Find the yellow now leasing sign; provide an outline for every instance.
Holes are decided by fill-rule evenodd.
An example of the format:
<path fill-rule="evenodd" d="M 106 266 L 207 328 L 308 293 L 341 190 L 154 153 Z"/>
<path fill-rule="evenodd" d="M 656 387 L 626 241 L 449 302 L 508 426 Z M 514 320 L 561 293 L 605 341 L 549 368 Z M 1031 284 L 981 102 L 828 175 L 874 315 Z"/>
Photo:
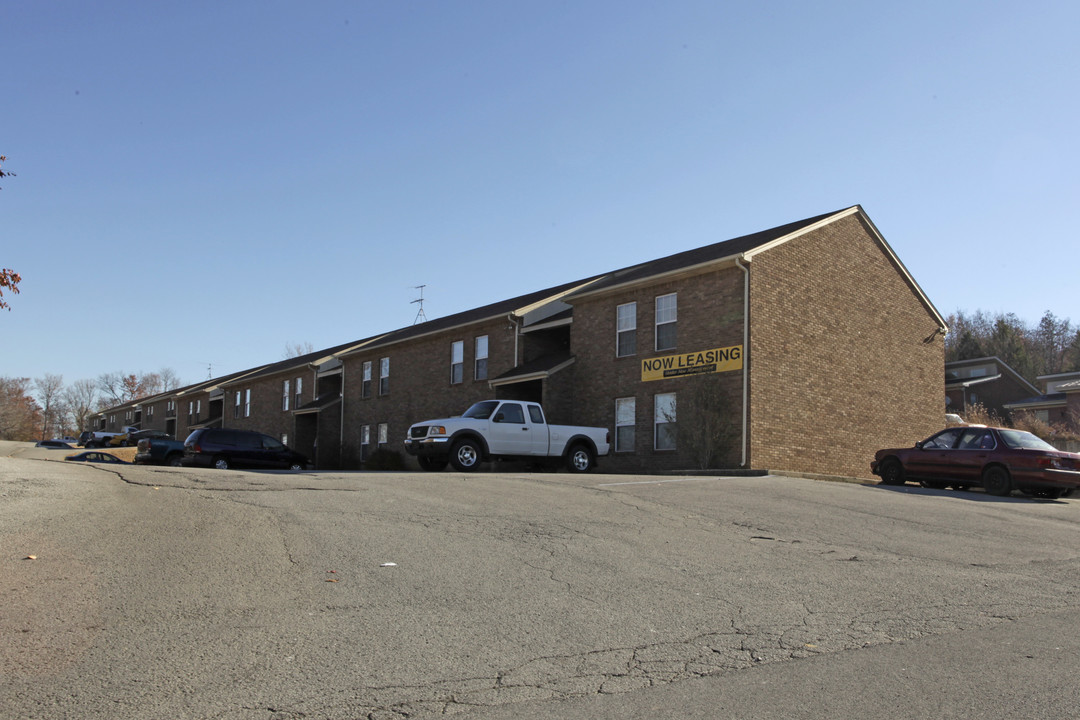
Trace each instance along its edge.
<path fill-rule="evenodd" d="M 743 368 L 743 346 L 739 345 L 723 348 L 718 348 L 684 354 L 652 358 L 642 360 L 641 379 L 644 382 L 676 377 L 701 374 L 716 373 L 738 370 Z"/>

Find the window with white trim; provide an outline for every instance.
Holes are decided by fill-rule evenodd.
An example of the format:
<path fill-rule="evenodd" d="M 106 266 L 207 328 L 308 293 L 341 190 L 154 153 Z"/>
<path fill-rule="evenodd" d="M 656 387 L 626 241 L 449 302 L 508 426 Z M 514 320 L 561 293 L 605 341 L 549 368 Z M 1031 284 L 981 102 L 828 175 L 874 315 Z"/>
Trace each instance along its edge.
<path fill-rule="evenodd" d="M 389 384 L 390 362 L 388 357 L 380 358 L 379 395 L 387 395 L 389 392 Z"/>
<path fill-rule="evenodd" d="M 287 380 L 283 380 L 282 389 L 282 411 L 288 411 L 290 406 L 291 390 L 290 381 L 286 379 Z"/>
<path fill-rule="evenodd" d="M 460 384 L 463 380 L 464 354 L 464 345 L 463 341 L 453 341 L 451 351 L 450 384 Z"/>
<path fill-rule="evenodd" d="M 370 426 L 368 425 L 361 426 L 360 439 L 361 449 L 360 456 L 361 462 L 366 461 L 369 454 L 370 438 Z"/>
<path fill-rule="evenodd" d="M 656 341 L 655 349 L 659 351 L 675 349 L 677 342 L 677 293 L 670 294 L 656 297 L 656 331 L 655 335 Z"/>
<path fill-rule="evenodd" d="M 302 404 L 302 377 L 297 377 L 295 380 L 295 400 L 294 404 L 295 408 L 299 409 Z"/>
<path fill-rule="evenodd" d="M 671 393 L 657 394 L 654 398 L 654 450 L 676 450 L 676 393 Z"/>
<path fill-rule="evenodd" d="M 617 334 L 616 353 L 617 357 L 628 357 L 636 354 L 636 301 L 617 306 Z"/>
<path fill-rule="evenodd" d="M 388 442 L 388 423 L 380 423 L 378 426 L 378 445 L 380 449 L 386 446 Z"/>
<path fill-rule="evenodd" d="M 616 429 L 615 440 L 615 452 L 635 452 L 636 412 L 636 397 L 627 398 L 617 398 L 615 402 L 615 425 Z"/>
<path fill-rule="evenodd" d="M 241 418 L 241 410 L 242 394 L 239 390 L 235 392 L 234 414 L 234 418 Z"/>
<path fill-rule="evenodd" d="M 251 389 L 245 389 L 244 414 L 244 418 L 250 417 L 251 413 Z"/>
<path fill-rule="evenodd" d="M 362 375 L 361 394 L 362 398 L 371 398 L 372 368 L 372 361 L 365 361 L 363 364 Z"/>
<path fill-rule="evenodd" d="M 475 337 L 475 347 L 474 380 L 486 380 L 488 377 L 488 335 Z"/>

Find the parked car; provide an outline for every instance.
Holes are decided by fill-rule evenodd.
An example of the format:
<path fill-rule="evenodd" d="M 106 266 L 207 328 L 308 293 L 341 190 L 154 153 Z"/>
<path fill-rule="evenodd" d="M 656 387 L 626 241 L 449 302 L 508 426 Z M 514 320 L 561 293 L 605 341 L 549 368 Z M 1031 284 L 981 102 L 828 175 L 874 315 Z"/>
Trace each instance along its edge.
<path fill-rule="evenodd" d="M 303 470 L 309 465 L 306 456 L 292 450 L 273 437 L 258 432 L 234 429 L 204 428 L 193 431 L 184 442 L 184 455 L 180 463 L 187 467 L 212 467 L 220 469 L 237 468 L 267 469 L 274 468 L 280 469 Z"/>
<path fill-rule="evenodd" d="M 112 464 L 132 464 L 110 454 L 97 451 L 85 451 L 80 453 L 66 457 L 65 461 L 82 462 L 88 462 Z"/>
<path fill-rule="evenodd" d="M 610 433 L 606 428 L 549 424 L 539 403 L 513 400 L 486 400 L 474 404 L 460 417 L 427 420 L 413 424 L 408 430 L 404 442 L 406 451 L 417 458 L 422 470 L 441 471 L 449 463 L 457 470 L 463 472 L 474 470 L 484 461 L 497 459 L 530 461 L 535 463 L 564 464 L 571 472 L 587 472 L 595 469 L 597 457 L 607 455 L 610 449 Z"/>
<path fill-rule="evenodd" d="M 51 449 L 72 449 L 72 446 L 61 440 L 52 439 L 54 440 L 43 440 L 36 442 L 35 447 Z"/>
<path fill-rule="evenodd" d="M 120 446 L 125 442 L 130 433 L 137 432 L 139 428 L 132 426 L 126 426 L 119 432 L 99 431 L 91 432 L 89 437 L 85 440 L 83 446 L 87 448 L 114 446 Z"/>
<path fill-rule="evenodd" d="M 93 432 L 89 431 L 84 431 L 80 433 L 80 434 L 75 444 L 78 446 L 84 446 L 87 442 L 93 438 Z"/>
<path fill-rule="evenodd" d="M 159 436 L 142 438 L 137 441 L 137 451 L 134 457 L 135 464 L 162 464 L 172 466 L 179 466 L 183 457 L 185 445 L 183 441 L 174 440 L 171 436 L 160 432 Z"/>
<path fill-rule="evenodd" d="M 1071 495 L 1080 485 L 1080 454 L 1060 451 L 1031 433 L 1015 429 L 974 425 L 947 428 L 908 448 L 878 450 L 871 465 L 872 472 L 880 476 L 884 485 L 900 485 L 911 480 L 929 488 L 943 488 L 949 486 L 959 489 L 980 486 L 990 495 L 1005 496 L 1016 490 L 1037 496 L 1054 498 Z"/>

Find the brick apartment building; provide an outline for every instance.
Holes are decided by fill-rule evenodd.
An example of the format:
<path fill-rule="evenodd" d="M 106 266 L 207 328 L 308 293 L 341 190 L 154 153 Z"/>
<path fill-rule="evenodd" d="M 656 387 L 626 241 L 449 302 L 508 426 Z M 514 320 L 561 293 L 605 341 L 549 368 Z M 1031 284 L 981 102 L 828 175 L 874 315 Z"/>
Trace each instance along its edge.
<path fill-rule="evenodd" d="M 1007 404 L 1040 394 L 1037 388 L 1025 379 L 998 357 L 984 357 L 980 358 L 954 361 L 945 364 L 946 411 L 965 417 L 971 405 L 978 404 L 1002 419 L 1008 418 Z"/>
<path fill-rule="evenodd" d="M 614 451 L 599 462 L 602 471 L 631 472 L 711 467 L 761 469 L 866 477 L 875 449 L 915 442 L 943 426 L 945 322 L 860 206 L 849 208 L 566 284 L 186 388 L 151 400 L 153 404 L 175 401 L 177 438 L 200 423 L 256 429 L 281 437 L 323 468 L 358 468 L 379 447 L 400 451 L 407 426 L 419 420 L 461 413 L 471 402 L 492 397 L 536 400 L 544 403 L 552 422 L 609 427 Z M 706 441 L 705 427 L 718 425 L 718 439 Z"/>

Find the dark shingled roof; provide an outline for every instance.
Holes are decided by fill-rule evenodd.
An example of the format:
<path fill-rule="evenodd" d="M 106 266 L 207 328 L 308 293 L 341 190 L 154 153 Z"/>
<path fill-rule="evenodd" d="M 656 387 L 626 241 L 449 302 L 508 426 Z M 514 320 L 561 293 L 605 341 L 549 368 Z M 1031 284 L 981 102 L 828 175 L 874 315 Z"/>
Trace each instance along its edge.
<path fill-rule="evenodd" d="M 606 274 L 603 278 L 590 284 L 582 293 L 589 293 L 660 275 L 716 260 L 738 255 L 749 251 L 815 224 L 844 211 L 841 210 L 790 223 L 770 229 L 705 246 L 632 266 Z"/>

